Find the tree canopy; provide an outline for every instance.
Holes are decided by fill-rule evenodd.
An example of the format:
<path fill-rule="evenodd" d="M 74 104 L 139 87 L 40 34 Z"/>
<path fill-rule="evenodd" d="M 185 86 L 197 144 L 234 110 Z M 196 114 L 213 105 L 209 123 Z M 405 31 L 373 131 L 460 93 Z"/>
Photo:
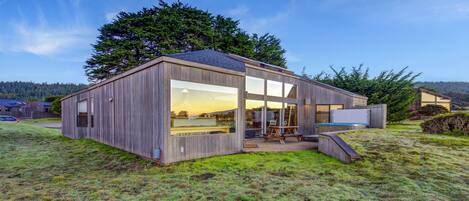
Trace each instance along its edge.
<path fill-rule="evenodd" d="M 333 75 L 321 73 L 313 77 L 313 79 L 359 94 L 369 97 L 368 104 L 387 104 L 388 108 L 388 121 L 392 122 L 401 121 L 410 117 L 411 114 L 409 110 L 410 105 L 414 102 L 416 96 L 416 92 L 414 88 L 414 80 L 421 74 L 415 74 L 412 72 L 407 72 L 407 67 L 404 68 L 397 72 L 391 71 L 384 71 L 372 79 L 369 74 L 369 69 L 362 66 L 352 67 L 352 69 L 349 73 L 344 67 L 338 70 L 332 67 Z"/>
<path fill-rule="evenodd" d="M 99 30 L 100 34 L 97 39 L 92 56 L 87 61 L 84 67 L 89 80 L 93 82 L 105 79 L 139 65 L 164 54 L 174 53 L 211 48 L 255 59 L 264 62 L 284 67 L 286 65 L 285 50 L 281 47 L 279 39 L 269 33 L 259 36 L 255 34 L 250 35 L 241 29 L 237 20 L 219 15 L 214 15 L 206 11 L 178 2 L 170 4 L 160 0 L 159 5 L 151 8 L 145 8 L 137 12 L 121 12 L 113 22 L 103 25 Z"/>

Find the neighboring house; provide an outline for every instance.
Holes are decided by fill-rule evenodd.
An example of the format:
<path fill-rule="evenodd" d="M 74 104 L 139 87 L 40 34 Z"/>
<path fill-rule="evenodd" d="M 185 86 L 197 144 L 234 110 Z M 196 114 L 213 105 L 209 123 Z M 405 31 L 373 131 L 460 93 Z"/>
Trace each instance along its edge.
<path fill-rule="evenodd" d="M 36 102 L 31 102 L 27 104 L 24 108 L 25 114 L 29 117 L 34 119 L 39 118 L 43 118 L 60 117 L 59 115 L 54 113 L 51 111 L 51 107 L 52 103 L 50 102 L 38 101 L 34 101 Z"/>
<path fill-rule="evenodd" d="M 20 118 L 38 118 L 55 117 L 59 117 L 59 115 L 52 113 L 50 109 L 52 103 L 39 101 L 27 103 L 23 101 L 19 100 L 9 99 L 0 99 L 0 115 L 9 115 L 14 116 Z"/>
<path fill-rule="evenodd" d="M 419 88 L 417 89 L 418 93 L 417 98 L 413 105 L 413 109 L 418 110 L 422 107 L 426 105 L 439 105 L 444 107 L 450 111 L 451 111 L 451 98 L 448 96 L 446 96 L 424 88 Z"/>
<path fill-rule="evenodd" d="M 180 161 L 217 155 L 237 153 L 242 151 L 245 137 L 262 135 L 270 125 L 299 126 L 298 132 L 313 135 L 316 122 L 328 122 L 330 118 L 330 111 L 336 109 L 362 107 L 367 105 L 367 97 L 356 94 L 296 75 L 291 71 L 272 65 L 231 54 L 227 54 L 212 50 L 201 50 L 184 53 L 165 55 L 78 92 L 62 98 L 62 118 L 63 122 L 62 133 L 70 138 L 88 138 L 149 158 L 159 161 L 164 164 Z"/>
<path fill-rule="evenodd" d="M 21 100 L 11 99 L 0 99 L 0 115 L 9 115 L 17 117 L 22 116 L 23 110 L 23 108 L 26 104 L 27 103 Z"/>
<path fill-rule="evenodd" d="M 46 112 L 51 112 L 50 108 L 51 108 L 52 103 L 50 102 L 39 101 L 35 101 L 35 102 L 28 103 L 29 108 L 30 107 L 32 111 L 39 112 L 43 112 L 48 113 Z"/>

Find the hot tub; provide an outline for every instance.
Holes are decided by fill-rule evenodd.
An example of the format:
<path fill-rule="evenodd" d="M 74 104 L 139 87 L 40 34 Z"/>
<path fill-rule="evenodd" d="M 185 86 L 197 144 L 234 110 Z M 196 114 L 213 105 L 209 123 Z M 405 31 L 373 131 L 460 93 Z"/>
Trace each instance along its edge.
<path fill-rule="evenodd" d="M 322 133 L 325 132 L 330 132 L 347 130 L 351 130 L 362 129 L 367 128 L 368 125 L 361 123 L 317 123 L 315 127 L 316 134 Z"/>

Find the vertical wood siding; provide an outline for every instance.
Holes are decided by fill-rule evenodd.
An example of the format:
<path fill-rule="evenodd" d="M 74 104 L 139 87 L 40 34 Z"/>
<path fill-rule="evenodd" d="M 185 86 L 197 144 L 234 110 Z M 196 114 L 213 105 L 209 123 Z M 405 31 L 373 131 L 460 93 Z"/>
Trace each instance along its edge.
<path fill-rule="evenodd" d="M 160 131 L 157 126 L 161 126 L 160 117 L 159 103 L 162 97 L 159 93 L 160 83 L 159 64 L 143 70 L 93 89 L 87 92 L 69 98 L 62 101 L 63 111 L 62 115 L 63 119 L 63 135 L 74 138 L 86 137 L 148 158 L 152 157 L 153 150 L 159 147 Z M 87 128 L 76 128 L 77 104 L 78 100 L 84 100 L 88 100 L 89 123 Z M 91 101 L 93 101 L 94 109 L 93 126 L 91 126 Z"/>
<path fill-rule="evenodd" d="M 77 123 L 77 96 L 73 96 L 61 102 L 62 112 L 62 131 L 63 135 L 72 138 L 79 138 L 76 125 Z"/>

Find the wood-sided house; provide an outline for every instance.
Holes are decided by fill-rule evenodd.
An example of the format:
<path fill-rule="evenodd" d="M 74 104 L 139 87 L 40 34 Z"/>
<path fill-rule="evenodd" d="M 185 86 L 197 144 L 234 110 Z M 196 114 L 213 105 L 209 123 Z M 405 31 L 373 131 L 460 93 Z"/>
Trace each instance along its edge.
<path fill-rule="evenodd" d="M 299 76 L 285 69 L 232 54 L 227 54 L 212 50 L 201 50 L 184 53 L 165 55 L 114 77 L 108 79 L 62 99 L 62 116 L 63 124 L 62 131 L 65 136 L 73 138 L 89 138 L 166 164 L 178 161 L 241 152 L 243 148 L 243 140 L 247 137 L 261 136 L 270 124 L 283 125 L 298 125 L 300 133 L 313 134 L 316 122 L 329 122 L 329 111 L 335 109 L 367 106 L 367 97 L 362 96 Z"/>

